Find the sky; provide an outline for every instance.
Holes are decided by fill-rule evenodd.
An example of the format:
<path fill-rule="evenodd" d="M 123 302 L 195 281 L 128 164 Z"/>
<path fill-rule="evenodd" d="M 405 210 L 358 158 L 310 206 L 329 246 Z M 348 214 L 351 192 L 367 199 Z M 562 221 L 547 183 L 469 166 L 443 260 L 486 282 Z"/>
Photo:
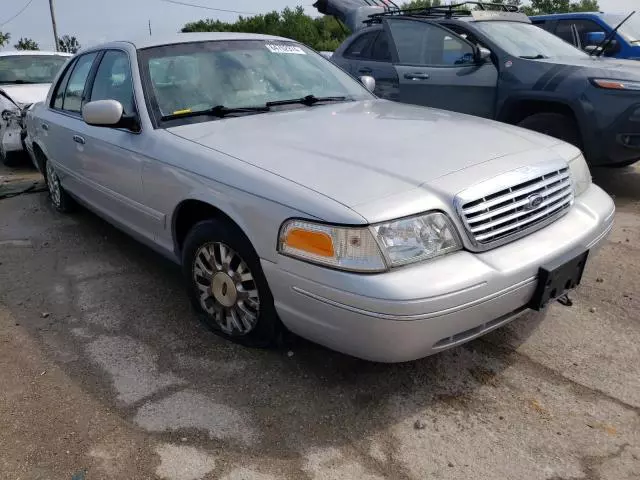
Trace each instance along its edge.
<path fill-rule="evenodd" d="M 224 21 L 234 21 L 239 16 L 234 13 L 220 12 L 169 3 L 162 0 L 54 0 L 58 35 L 75 35 L 83 47 L 107 41 L 148 35 L 148 22 L 151 21 L 152 34 L 160 36 L 178 32 L 185 23 L 206 18 L 214 18 Z M 28 37 L 36 41 L 42 50 L 53 49 L 53 37 L 49 7 L 49 0 L 0 0 L 0 31 L 11 33 L 11 42 L 5 49 L 13 49 L 12 45 L 21 37 Z M 314 0 L 177 0 L 183 2 L 216 8 L 252 13 L 263 13 L 301 5 L 309 15 L 317 15 L 316 10 L 311 6 Z M 611 12 L 630 12 L 634 6 L 640 10 L 638 0 L 598 0 L 601 10 Z M 9 20 L 30 2 L 29 6 L 13 20 Z"/>

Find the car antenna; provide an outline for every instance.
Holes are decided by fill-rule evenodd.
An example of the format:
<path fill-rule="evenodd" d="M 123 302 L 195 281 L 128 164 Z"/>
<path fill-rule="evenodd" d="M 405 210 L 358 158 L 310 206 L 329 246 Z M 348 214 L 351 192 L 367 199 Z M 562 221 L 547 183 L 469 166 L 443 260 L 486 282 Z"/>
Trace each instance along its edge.
<path fill-rule="evenodd" d="M 617 31 L 628 19 L 636 13 L 634 10 L 629 15 L 620 22 L 603 40 L 594 50 L 589 53 L 590 57 L 595 51 L 599 57 L 604 51 L 604 50 L 614 38 Z"/>

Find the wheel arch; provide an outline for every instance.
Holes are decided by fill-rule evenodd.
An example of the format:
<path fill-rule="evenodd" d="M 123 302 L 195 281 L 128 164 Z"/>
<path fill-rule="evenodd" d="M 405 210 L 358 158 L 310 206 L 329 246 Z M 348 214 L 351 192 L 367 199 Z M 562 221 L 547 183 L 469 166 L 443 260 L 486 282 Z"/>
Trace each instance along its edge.
<path fill-rule="evenodd" d="M 238 215 L 234 215 L 231 210 L 217 206 L 207 199 L 196 196 L 184 199 L 178 203 L 173 212 L 171 218 L 171 231 L 174 247 L 174 253 L 181 259 L 182 250 L 187 234 L 195 224 L 208 219 L 218 219 L 226 221 L 237 227 L 250 242 L 255 246 L 248 235 L 246 225 L 240 220 Z"/>
<path fill-rule="evenodd" d="M 48 159 L 48 157 L 42 145 L 38 141 L 34 141 L 32 145 L 33 154 L 37 164 L 37 166 L 40 172 L 41 173 L 46 176 L 45 173 L 45 164 Z"/>
<path fill-rule="evenodd" d="M 584 144 L 585 132 L 579 115 L 569 103 L 559 99 L 555 99 L 530 97 L 520 97 L 511 99 L 504 103 L 498 115 L 497 120 L 514 125 L 516 125 L 529 116 L 540 113 L 558 113 L 568 116 L 573 119 L 578 129 L 581 143 Z"/>

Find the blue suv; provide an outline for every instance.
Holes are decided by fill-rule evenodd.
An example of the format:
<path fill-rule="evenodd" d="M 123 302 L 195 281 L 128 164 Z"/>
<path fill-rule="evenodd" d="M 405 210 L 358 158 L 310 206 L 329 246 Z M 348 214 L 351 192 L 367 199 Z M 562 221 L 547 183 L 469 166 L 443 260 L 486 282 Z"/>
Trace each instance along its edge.
<path fill-rule="evenodd" d="M 542 28 L 581 49 L 589 52 L 595 49 L 613 29 L 625 19 L 627 15 L 596 12 L 570 13 L 534 16 L 530 17 L 533 24 Z M 604 56 L 627 59 L 640 60 L 640 16 L 634 14 L 620 26 L 613 39 L 608 45 L 603 53 Z"/>

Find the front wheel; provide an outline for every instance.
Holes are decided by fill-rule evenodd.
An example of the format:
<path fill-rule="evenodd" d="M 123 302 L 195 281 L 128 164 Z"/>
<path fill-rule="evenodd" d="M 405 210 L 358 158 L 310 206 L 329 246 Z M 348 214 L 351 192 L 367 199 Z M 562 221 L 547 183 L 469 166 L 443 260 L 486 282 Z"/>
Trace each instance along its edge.
<path fill-rule="evenodd" d="M 564 114 L 547 112 L 549 113 L 538 113 L 527 117 L 518 123 L 518 126 L 551 136 L 567 142 L 581 149 L 581 141 L 579 131 L 574 119 Z"/>
<path fill-rule="evenodd" d="M 201 314 L 204 321 L 215 333 L 231 341 L 248 346 L 259 347 L 267 347 L 275 344 L 282 330 L 280 322 L 277 316 L 272 295 L 261 267 L 258 256 L 249 241 L 240 229 L 229 222 L 212 219 L 197 223 L 188 234 L 184 244 L 182 260 L 183 273 L 188 286 L 188 293 L 193 306 Z"/>

